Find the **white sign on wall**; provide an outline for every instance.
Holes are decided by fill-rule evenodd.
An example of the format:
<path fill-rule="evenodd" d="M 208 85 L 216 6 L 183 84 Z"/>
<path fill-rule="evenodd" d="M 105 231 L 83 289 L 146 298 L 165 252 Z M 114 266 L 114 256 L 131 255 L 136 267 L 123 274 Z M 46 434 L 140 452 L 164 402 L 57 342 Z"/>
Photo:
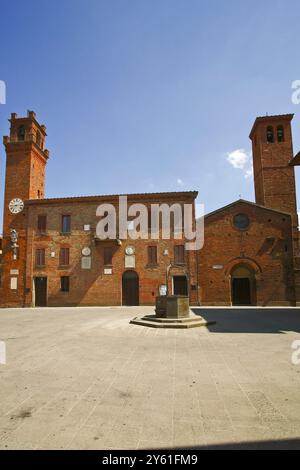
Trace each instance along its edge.
<path fill-rule="evenodd" d="M 167 286 L 163 284 L 164 285 L 160 285 L 159 290 L 159 292 L 160 296 L 164 296 L 167 295 Z"/>
<path fill-rule="evenodd" d="M 17 269 L 11 269 L 10 272 L 11 275 L 18 275 L 19 274 L 19 270 Z"/>
<path fill-rule="evenodd" d="M 10 284 L 10 289 L 13 290 L 17 290 L 18 278 L 16 277 L 11 277 Z"/>
<path fill-rule="evenodd" d="M 86 256 L 81 258 L 81 268 L 84 269 L 91 269 L 91 257 L 88 257 Z"/>
<path fill-rule="evenodd" d="M 125 255 L 125 268 L 135 268 L 135 255 Z"/>
<path fill-rule="evenodd" d="M 218 265 L 213 265 L 212 268 L 216 270 L 220 270 L 224 268 L 224 266 L 220 264 Z"/>

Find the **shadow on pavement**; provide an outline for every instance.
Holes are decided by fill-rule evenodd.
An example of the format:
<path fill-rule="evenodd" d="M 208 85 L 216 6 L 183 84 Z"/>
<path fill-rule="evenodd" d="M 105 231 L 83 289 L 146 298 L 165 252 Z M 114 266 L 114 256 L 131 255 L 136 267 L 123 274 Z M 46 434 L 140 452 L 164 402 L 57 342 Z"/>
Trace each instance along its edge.
<path fill-rule="evenodd" d="M 261 441 L 245 442 L 237 443 L 211 444 L 200 446 L 187 447 L 183 450 L 189 451 L 198 450 L 300 450 L 300 439 L 295 438 L 293 439 L 285 439 Z"/>
<path fill-rule="evenodd" d="M 257 309 L 237 308 L 232 309 L 230 308 L 213 308 L 205 309 L 205 307 L 194 307 L 190 309 L 197 315 L 201 316 L 208 321 L 216 321 L 216 324 L 208 325 L 209 332 L 218 333 L 273 333 L 281 334 L 289 331 L 296 332 L 300 332 L 300 309 L 273 309 L 255 308 Z"/>

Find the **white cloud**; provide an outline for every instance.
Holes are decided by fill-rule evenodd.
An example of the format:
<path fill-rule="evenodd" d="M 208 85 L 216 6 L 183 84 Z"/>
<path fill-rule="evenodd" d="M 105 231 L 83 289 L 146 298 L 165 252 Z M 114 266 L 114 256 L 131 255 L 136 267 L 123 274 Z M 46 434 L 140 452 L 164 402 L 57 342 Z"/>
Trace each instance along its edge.
<path fill-rule="evenodd" d="M 177 180 L 177 184 L 180 186 L 184 186 L 184 184 L 182 180 L 183 179 L 178 178 Z"/>
<path fill-rule="evenodd" d="M 246 170 L 244 174 L 245 179 L 251 178 L 253 175 L 253 166 L 251 166 L 251 168 Z"/>
<path fill-rule="evenodd" d="M 244 168 L 247 163 L 249 159 L 249 156 L 244 149 L 237 149 L 231 152 L 227 152 L 227 161 L 235 168 L 240 169 L 244 169 Z"/>
<path fill-rule="evenodd" d="M 252 162 L 251 153 L 246 152 L 244 149 L 237 149 L 231 152 L 227 152 L 227 156 L 226 159 L 233 168 L 238 169 L 243 171 L 244 177 L 246 179 L 250 179 L 253 175 L 253 166 Z"/>

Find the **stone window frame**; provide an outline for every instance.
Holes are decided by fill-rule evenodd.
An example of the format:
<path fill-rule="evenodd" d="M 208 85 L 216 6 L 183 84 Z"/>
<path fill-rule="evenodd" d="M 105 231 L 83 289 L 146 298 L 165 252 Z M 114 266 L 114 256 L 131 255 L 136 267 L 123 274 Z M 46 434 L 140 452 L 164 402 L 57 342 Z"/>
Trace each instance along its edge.
<path fill-rule="evenodd" d="M 247 212 L 245 211 L 236 211 L 231 218 L 231 224 L 234 229 L 238 232 L 247 232 L 249 229 L 251 225 L 251 218 Z M 246 228 L 241 228 L 235 225 L 235 219 L 238 215 L 242 215 L 247 217 L 249 222 Z"/>

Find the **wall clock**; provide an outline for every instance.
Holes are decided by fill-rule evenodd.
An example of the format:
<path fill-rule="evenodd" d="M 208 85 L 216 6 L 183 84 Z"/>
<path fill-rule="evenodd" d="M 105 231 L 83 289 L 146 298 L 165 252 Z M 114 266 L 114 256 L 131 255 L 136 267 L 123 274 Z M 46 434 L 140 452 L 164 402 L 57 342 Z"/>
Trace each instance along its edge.
<path fill-rule="evenodd" d="M 24 202 L 19 198 L 15 198 L 11 200 L 9 204 L 9 209 L 12 214 L 16 214 L 21 212 L 24 208 Z"/>
<path fill-rule="evenodd" d="M 128 246 L 127 248 L 126 246 L 125 253 L 128 255 L 132 255 L 136 252 L 135 251 L 134 247 L 130 246 Z"/>
<path fill-rule="evenodd" d="M 91 249 L 88 247 L 84 247 L 82 250 L 82 255 L 85 256 L 90 256 L 91 252 Z"/>

